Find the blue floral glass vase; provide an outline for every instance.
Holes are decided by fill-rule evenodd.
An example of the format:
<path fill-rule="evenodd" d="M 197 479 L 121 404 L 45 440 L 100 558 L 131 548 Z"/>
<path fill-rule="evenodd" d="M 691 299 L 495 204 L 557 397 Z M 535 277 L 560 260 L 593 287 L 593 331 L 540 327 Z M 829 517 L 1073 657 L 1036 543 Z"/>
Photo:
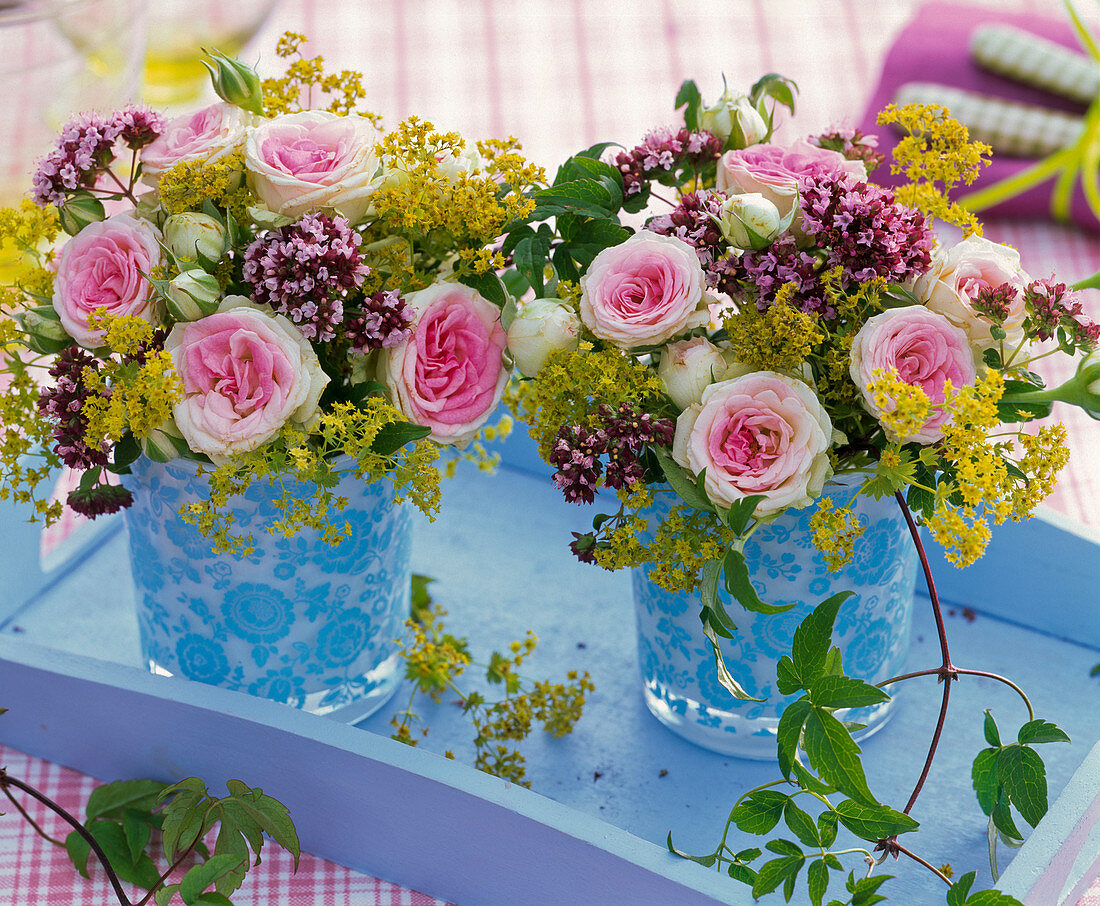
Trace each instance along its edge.
<path fill-rule="evenodd" d="M 747 612 L 722 591 L 724 603 L 738 629 L 735 639 L 722 639 L 721 652 L 734 678 L 759 702 L 737 700 L 718 682 L 713 653 L 701 630 L 699 597 L 694 593 L 671 593 L 651 583 L 647 566 L 633 570 L 639 653 L 646 705 L 659 720 L 681 736 L 712 750 L 751 759 L 774 759 L 776 730 L 784 707 L 799 696 L 783 696 L 776 691 L 777 659 L 790 652 L 796 627 L 819 603 L 845 589 L 857 593 L 840 607 L 832 638 L 841 651 L 846 673 L 874 683 L 902 672 L 908 648 L 918 558 L 903 517 L 892 496 L 878 501 L 860 496 L 851 507 L 866 528 L 856 543 L 852 561 L 839 572 L 831 572 L 813 545 L 810 522 L 815 506 L 788 512 L 755 532 L 746 544 L 745 555 L 751 578 L 762 600 L 775 605 L 795 603 L 792 609 L 772 616 Z M 884 725 L 896 702 L 892 700 L 877 706 L 850 710 L 840 716 L 867 726 L 855 736 L 863 739 Z M 651 515 L 650 527 L 678 501 L 673 494 L 659 494 Z M 849 504 L 853 490 L 829 484 L 825 492 L 839 506 Z"/>
<path fill-rule="evenodd" d="M 293 707 L 354 722 L 369 716 L 391 697 L 401 676 L 396 641 L 410 605 L 411 514 L 393 503 L 390 484 L 345 477 L 333 492 L 351 502 L 337 517 L 351 524 L 351 534 L 337 546 L 328 545 L 311 529 L 287 538 L 264 530 L 279 515 L 272 504 L 277 495 L 270 484 L 256 481 L 234 507 L 234 531 L 252 531 L 255 551 L 243 557 L 212 553 L 213 542 L 178 516 L 180 506 L 205 497 L 206 478 L 199 478 L 195 464 L 181 459 L 162 464 L 141 457 L 123 480 L 134 496 L 134 505 L 125 511 L 143 660 L 153 673 L 178 676 L 286 703 Z"/>

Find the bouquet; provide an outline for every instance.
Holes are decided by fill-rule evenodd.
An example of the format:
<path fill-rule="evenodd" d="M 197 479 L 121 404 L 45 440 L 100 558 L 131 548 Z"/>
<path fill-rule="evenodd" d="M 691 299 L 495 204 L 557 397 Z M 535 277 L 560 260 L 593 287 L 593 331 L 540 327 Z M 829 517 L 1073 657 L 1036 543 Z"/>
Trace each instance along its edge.
<path fill-rule="evenodd" d="M 488 422 L 509 378 L 500 313 L 505 291 L 494 270 L 504 261 L 490 246 L 507 224 L 534 207 L 524 192 L 540 175 L 510 139 L 474 145 L 414 117 L 385 132 L 377 116 L 355 110 L 364 93 L 358 72 L 325 75 L 320 59 L 302 56 L 303 35 L 286 34 L 277 51 L 289 63 L 285 77 L 261 81 L 253 70 L 215 52 L 209 65 L 220 103 L 171 120 L 143 106 L 78 115 L 67 124 L 34 173 L 33 200 L 0 213 L 0 233 L 21 255 L 1 299 L 0 339 L 8 389 L 3 405 L 0 497 L 33 502 L 38 514 L 54 520 L 63 504 L 46 500 L 37 488 L 62 463 L 82 475 L 67 504 L 88 517 L 127 507 L 132 495 L 113 479 L 141 455 L 160 462 L 184 456 L 209 475 L 210 498 L 184 508 L 183 516 L 214 538 L 217 550 L 246 551 L 249 535 L 234 534 L 229 502 L 259 480 L 310 482 L 313 497 L 283 496 L 279 530 L 315 527 L 332 543 L 346 533 L 332 518 L 345 502 L 331 493 L 341 472 L 372 482 L 390 475 L 398 502 L 408 499 L 430 516 L 439 508 L 438 448 L 467 449 L 463 456 L 489 461 L 479 440 L 498 433 Z"/>
<path fill-rule="evenodd" d="M 872 136 L 838 132 L 781 145 L 771 143 L 776 105 L 793 106 L 792 85 L 771 75 L 743 95 L 726 94 L 705 109 L 694 83 L 685 83 L 677 102 L 685 107 L 684 128 L 654 130 L 637 148 L 611 153 L 601 144 L 565 162 L 552 186 L 537 193 L 531 222 L 554 215 L 557 224 L 517 227 L 505 243 L 537 298 L 506 313 L 510 350 L 526 381 L 517 403 L 566 500 L 592 505 L 599 489 L 613 490 L 618 506 L 571 543 L 577 558 L 612 569 L 655 563 L 654 581 L 672 591 L 702 590 L 704 624 L 721 635 L 728 623 L 716 591 L 719 575 L 749 610 L 758 604 L 742 582 L 744 541 L 784 510 L 810 505 L 830 482 L 855 478 L 856 495 L 901 496 L 960 567 L 975 561 L 987 545 L 991 524 L 1028 516 L 1051 489 L 1068 456 L 1061 425 L 1030 425 L 1060 399 L 1096 411 L 1099 331 L 1064 284 L 1026 274 L 1017 251 L 982 238 L 980 223 L 946 196 L 949 188 L 972 179 L 988 153 L 939 107 L 888 108 L 880 119 L 905 131 L 894 166 L 911 180 L 895 193 L 874 185 L 870 175 L 881 162 Z M 835 569 L 847 562 L 862 529 L 846 507 L 825 504 L 815 518 L 816 543 Z M 1049 355 L 1081 356 L 1075 379 L 1051 391 L 1031 365 Z M 648 546 L 636 539 L 655 494 L 672 492 L 678 501 Z M 962 241 L 943 245 L 931 228 L 935 220 L 963 228 Z M 619 215 L 654 210 L 639 230 L 623 225 Z"/>
<path fill-rule="evenodd" d="M 982 556 L 994 524 L 1026 518 L 1051 490 L 1068 456 L 1063 427 L 1041 420 L 1059 400 L 1100 415 L 1100 331 L 1065 284 L 1028 275 L 1016 250 L 981 237 L 981 225 L 948 194 L 973 179 L 989 153 L 939 106 L 888 107 L 878 120 L 903 132 L 891 169 L 908 180 L 894 192 L 875 185 L 872 172 L 884 163 L 873 136 L 840 131 L 782 144 L 772 141 L 777 112 L 794 107 L 794 84 L 770 74 L 741 96 L 726 92 L 708 107 L 693 82 L 684 82 L 677 99 L 684 126 L 654 130 L 633 149 L 599 143 L 564 162 L 551 185 L 533 193 L 538 206 L 504 241 L 518 272 L 511 286 L 527 300 L 505 309 L 509 348 L 524 381 L 514 401 L 567 501 L 600 505 L 589 532 L 573 533 L 576 558 L 610 569 L 648 567 L 650 581 L 672 592 L 696 592 L 718 682 L 735 698 L 750 699 L 718 645 L 739 632 L 719 589 L 764 620 L 794 604 L 763 601 L 745 560 L 745 542 L 784 513 L 813 505 L 814 543 L 834 571 L 850 560 L 866 526 L 852 511 L 859 498 L 895 498 L 921 559 L 939 631 L 942 664 L 878 682 L 850 675 L 830 636 L 847 591 L 829 596 L 802 621 L 773 670 L 777 692 L 793 697 L 772 731 L 782 778 L 742 794 L 713 853 L 685 857 L 726 872 L 760 896 L 782 885 L 788 901 L 804 865 L 811 902 L 820 904 L 842 853 L 860 853 L 871 867 L 848 875 L 850 902 L 875 902 L 884 877 L 869 872 L 888 855 L 910 855 L 950 885 L 949 903 L 968 903 L 973 872 L 953 882 L 897 840 L 919 826 L 910 816 L 941 740 L 938 727 L 908 804 L 895 810 L 869 789 L 845 710 L 889 701 L 886 687 L 903 680 L 936 675 L 942 682 L 941 728 L 952 682 L 967 674 L 993 676 L 1021 695 L 1030 715 L 1016 742 L 1004 743 L 987 711 L 984 749 L 974 762 L 974 789 L 989 822 L 994 878 L 997 838 L 1020 845 L 1012 808 L 1033 826 L 1046 811 L 1045 772 L 1033 744 L 1069 740 L 1059 728 L 1037 717 L 1023 692 L 1008 680 L 953 663 L 917 520 L 961 567 Z M 1033 364 L 1053 354 L 1078 357 L 1074 379 L 1047 389 Z M 782 820 L 788 835 L 766 843 L 770 855 L 726 841 L 731 827 L 767 836 Z M 869 843 L 833 852 L 838 824 Z M 962 232 L 958 241 L 937 238 L 936 221 Z"/>

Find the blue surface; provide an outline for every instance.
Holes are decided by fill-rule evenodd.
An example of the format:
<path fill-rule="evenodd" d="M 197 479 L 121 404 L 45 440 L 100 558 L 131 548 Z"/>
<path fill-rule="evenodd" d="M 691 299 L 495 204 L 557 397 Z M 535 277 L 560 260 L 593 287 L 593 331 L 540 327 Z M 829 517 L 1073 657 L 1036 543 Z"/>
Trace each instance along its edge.
<path fill-rule="evenodd" d="M 413 568 L 439 579 L 432 587 L 436 601 L 449 610 L 448 629 L 469 638 L 476 655 L 534 630 L 541 641 L 525 672 L 534 677 L 559 678 L 569 668 L 588 669 L 597 685 L 584 718 L 572 736 L 557 741 L 537 735 L 524 748 L 534 790 L 590 818 L 597 817 L 660 845 L 670 830 L 681 849 L 708 852 L 719 837 L 729 806 L 744 789 L 778 776 L 770 764 L 740 761 L 701 750 L 664 729 L 645 711 L 637 672 L 629 575 L 577 564 L 567 550 L 570 530 L 582 530 L 591 515 L 562 501 L 547 479 L 505 467 L 495 477 L 465 470 L 446 487 L 444 513 L 433 525 L 417 524 Z M 1087 671 L 1099 661 L 1097 615 L 1087 608 L 1094 586 L 1066 585 L 1053 573 L 1046 581 L 1057 593 L 1057 604 L 1080 614 L 1079 644 L 1020 624 L 1042 624 L 1050 605 L 1031 597 L 1017 602 L 1012 621 L 978 612 L 971 621 L 962 617 L 959 585 L 948 622 L 954 660 L 961 666 L 1007 673 L 1031 694 L 1038 714 L 1064 726 L 1076 744 L 1044 746 L 1052 799 L 1100 736 L 1099 688 Z M 908 844 L 935 865 L 950 860 L 958 873 L 975 868 L 987 884 L 985 822 L 970 790 L 970 761 L 981 747 L 982 710 L 991 706 L 1006 735 L 1027 717 L 1013 692 L 986 679 L 966 678 L 956 685 L 940 755 L 913 815 L 927 825 Z M 136 664 L 136 632 L 121 536 L 115 535 L 80 571 L 0 625 L 0 633 L 124 663 Z M 889 803 L 903 804 L 920 770 L 938 708 L 939 690 L 933 678 L 908 683 L 895 720 L 863 746 L 872 790 Z M 460 760 L 472 761 L 470 734 L 455 706 L 422 704 L 418 709 L 431 729 L 416 757 L 452 748 Z M 899 877 L 889 888 L 893 902 L 917 905 L 943 902 L 943 890 L 930 874 L 906 861 L 883 867 Z M 935 667 L 938 653 L 926 598 L 917 598 L 910 669 Z M 997 550 L 965 574 L 978 590 L 1009 569 L 1028 573 L 1027 545 L 999 560 Z M 1055 553 L 1095 576 L 1095 549 L 1068 536 L 1052 536 L 1060 545 Z M 370 731 L 388 735 L 388 717 L 404 700 L 400 697 L 364 725 Z M 729 881 L 728 901 L 750 903 L 746 888 Z"/>

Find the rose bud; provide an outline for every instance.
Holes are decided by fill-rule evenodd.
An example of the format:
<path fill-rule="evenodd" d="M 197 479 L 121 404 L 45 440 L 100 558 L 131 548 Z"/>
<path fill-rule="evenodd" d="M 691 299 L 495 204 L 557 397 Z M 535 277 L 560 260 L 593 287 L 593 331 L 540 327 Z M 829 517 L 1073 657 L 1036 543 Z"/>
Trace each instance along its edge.
<path fill-rule="evenodd" d="M 578 348 L 581 325 L 580 319 L 572 309 L 553 299 L 535 299 L 523 305 L 508 329 L 508 347 L 518 368 L 525 376 L 532 377 L 542 368 L 551 354 L 558 351 L 574 350 Z"/>
<path fill-rule="evenodd" d="M 790 225 L 794 209 L 784 218 L 775 205 L 761 193 L 747 193 L 728 197 L 722 206 L 721 217 L 717 222 L 722 234 L 731 245 L 739 249 L 762 249 L 768 246 Z"/>
<path fill-rule="evenodd" d="M 51 305 L 44 305 L 28 309 L 15 315 L 16 319 L 21 325 L 26 334 L 26 343 L 33 351 L 45 354 L 53 354 L 72 344 L 73 340 L 65 330 Z"/>
<path fill-rule="evenodd" d="M 190 212 L 184 212 L 167 217 L 163 230 L 165 246 L 178 258 L 197 262 L 200 256 L 214 262 L 221 258 L 225 250 L 227 234 L 225 227 L 219 220 L 206 214 Z"/>
<path fill-rule="evenodd" d="M 178 321 L 194 321 L 211 314 L 217 309 L 221 298 L 221 289 L 216 278 L 200 269 L 183 271 L 170 281 L 166 293 L 168 300 L 167 306 L 172 317 Z"/>
<path fill-rule="evenodd" d="M 723 351 L 703 336 L 669 343 L 662 352 L 657 371 L 665 386 L 667 394 L 679 408 L 684 409 L 700 401 L 705 388 L 724 375 L 730 363 Z"/>
<path fill-rule="evenodd" d="M 213 86 L 217 95 L 227 102 L 257 115 L 264 115 L 263 95 L 259 77 L 255 70 L 236 59 L 232 59 L 215 50 L 208 53 L 214 63 L 202 62 L 210 73 Z"/>
<path fill-rule="evenodd" d="M 700 114 L 700 126 L 717 137 L 727 146 L 740 149 L 759 142 L 767 135 L 768 129 L 763 117 L 752 105 L 748 98 L 743 95 L 732 96 L 727 89 L 713 106 L 703 109 Z"/>
<path fill-rule="evenodd" d="M 157 462 L 168 462 L 189 451 L 189 447 L 173 421 L 170 417 L 157 428 L 140 439 L 140 445 L 144 455 Z"/>

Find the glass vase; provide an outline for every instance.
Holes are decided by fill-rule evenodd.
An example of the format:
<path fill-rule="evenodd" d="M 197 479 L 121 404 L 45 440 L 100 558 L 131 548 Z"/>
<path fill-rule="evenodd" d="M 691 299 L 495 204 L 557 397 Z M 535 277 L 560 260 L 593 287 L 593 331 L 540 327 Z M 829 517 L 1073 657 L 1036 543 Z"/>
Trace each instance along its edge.
<path fill-rule="evenodd" d="M 270 483 L 254 482 L 234 506 L 234 532 L 252 531 L 255 549 L 245 557 L 212 553 L 213 542 L 179 517 L 180 506 L 206 497 L 206 479 L 197 475 L 196 464 L 183 460 L 160 464 L 141 457 L 124 480 L 135 501 L 125 513 L 143 659 L 150 672 L 178 676 L 278 701 L 319 715 L 339 711 L 338 718 L 351 722 L 367 718 L 393 695 L 400 677 L 396 640 L 410 609 L 411 514 L 393 503 L 390 482 L 369 483 L 347 475 L 333 491 L 351 502 L 336 518 L 351 525 L 351 534 L 335 547 L 323 542 L 316 531 L 306 530 L 287 538 L 264 530 L 279 514 L 273 504 L 278 495 Z"/>
<path fill-rule="evenodd" d="M 776 689 L 776 664 L 781 655 L 790 653 L 796 627 L 821 601 L 843 590 L 856 592 L 839 609 L 832 641 L 840 648 L 846 673 L 874 683 L 902 672 L 908 650 L 917 556 L 901 511 L 891 496 L 878 501 L 860 496 L 851 506 L 864 527 L 849 565 L 832 573 L 813 544 L 810 522 L 816 506 L 788 512 L 756 531 L 746 544 L 745 555 L 751 578 L 763 602 L 778 605 L 794 603 L 793 609 L 770 615 L 747 612 L 723 591 L 719 592 L 738 630 L 734 639 L 721 639 L 721 652 L 732 674 L 750 695 L 765 701 L 738 701 L 718 682 L 713 653 L 701 630 L 698 593 L 671 593 L 650 582 L 648 566 L 633 570 L 639 658 L 646 704 L 655 717 L 678 734 L 708 749 L 751 759 L 774 759 L 776 730 L 784 707 L 799 696 L 782 696 Z M 897 703 L 893 701 L 840 713 L 842 718 L 867 725 L 855 738 L 864 738 L 882 727 Z M 661 493 L 650 514 L 650 532 L 678 498 Z M 837 507 L 849 504 L 854 490 L 833 485 L 825 489 Z"/>

